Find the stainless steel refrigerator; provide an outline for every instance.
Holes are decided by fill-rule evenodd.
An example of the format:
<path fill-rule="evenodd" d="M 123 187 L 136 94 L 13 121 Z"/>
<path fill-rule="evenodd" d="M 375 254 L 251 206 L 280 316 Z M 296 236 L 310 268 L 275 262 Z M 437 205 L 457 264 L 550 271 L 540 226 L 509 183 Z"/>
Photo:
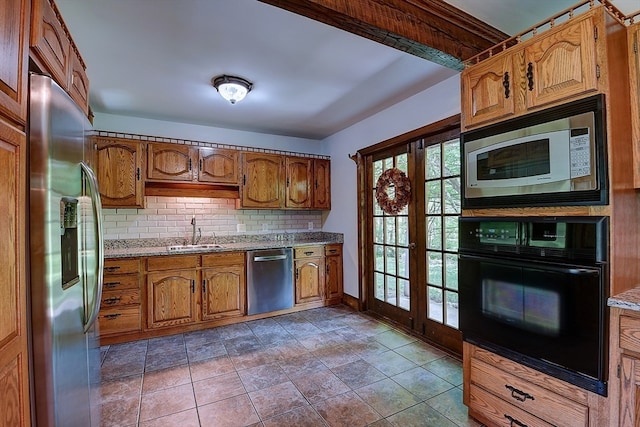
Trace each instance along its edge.
<path fill-rule="evenodd" d="M 86 116 L 64 91 L 48 76 L 31 73 L 29 98 L 29 182 L 30 188 L 28 204 L 30 284 L 32 402 L 37 426 L 98 426 L 100 419 L 99 385 L 100 377 L 100 354 L 97 339 L 97 316 L 101 298 L 103 257 L 101 206 L 95 175 L 86 162 L 91 156 L 89 138 L 92 128 Z"/>

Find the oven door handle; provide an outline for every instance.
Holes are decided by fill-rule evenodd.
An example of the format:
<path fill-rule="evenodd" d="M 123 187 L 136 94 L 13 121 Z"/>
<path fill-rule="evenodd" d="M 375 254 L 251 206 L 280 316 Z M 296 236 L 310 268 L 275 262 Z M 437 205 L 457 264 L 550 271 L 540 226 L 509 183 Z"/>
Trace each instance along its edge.
<path fill-rule="evenodd" d="M 578 275 L 601 275 L 601 270 L 597 268 L 588 268 L 576 266 L 561 266 L 549 264 L 542 264 L 537 261 L 529 261 L 520 260 L 495 258 L 483 256 L 464 254 L 458 254 L 459 260 L 469 260 L 482 261 L 509 266 L 527 268 L 550 271 L 567 274 Z"/>

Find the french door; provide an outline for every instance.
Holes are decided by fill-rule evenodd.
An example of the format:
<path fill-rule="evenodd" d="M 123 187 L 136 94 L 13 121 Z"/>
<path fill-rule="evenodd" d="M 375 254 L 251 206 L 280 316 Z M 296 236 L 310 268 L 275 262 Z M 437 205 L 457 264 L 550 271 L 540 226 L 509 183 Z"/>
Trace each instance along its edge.
<path fill-rule="evenodd" d="M 360 172 L 365 176 L 360 181 L 366 190 L 359 193 L 365 198 L 361 214 L 363 235 L 361 256 L 364 274 L 362 293 L 364 306 L 368 310 L 392 320 L 442 346 L 461 353 L 461 335 L 458 329 L 458 288 L 457 284 L 458 264 L 458 232 L 457 219 L 461 212 L 459 126 L 453 121 L 444 128 L 437 127 L 429 133 L 429 127 L 422 129 L 424 135 L 410 135 L 385 142 L 361 151 L 364 166 Z M 375 196 L 379 186 L 379 178 L 384 172 L 394 168 L 404 173 L 411 183 L 411 196 L 408 204 L 397 212 L 387 213 L 380 206 Z M 395 198 L 395 187 L 392 183 L 385 189 L 389 198 Z"/>

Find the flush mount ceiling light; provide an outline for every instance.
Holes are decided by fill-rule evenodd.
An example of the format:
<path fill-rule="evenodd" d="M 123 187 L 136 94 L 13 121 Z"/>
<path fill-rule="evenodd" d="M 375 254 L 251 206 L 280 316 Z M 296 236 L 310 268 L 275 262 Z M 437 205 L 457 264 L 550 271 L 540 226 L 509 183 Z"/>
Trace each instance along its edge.
<path fill-rule="evenodd" d="M 234 104 L 242 100 L 252 88 L 252 83 L 239 77 L 224 75 L 212 78 L 212 84 L 223 98 L 227 100 L 232 104 Z"/>

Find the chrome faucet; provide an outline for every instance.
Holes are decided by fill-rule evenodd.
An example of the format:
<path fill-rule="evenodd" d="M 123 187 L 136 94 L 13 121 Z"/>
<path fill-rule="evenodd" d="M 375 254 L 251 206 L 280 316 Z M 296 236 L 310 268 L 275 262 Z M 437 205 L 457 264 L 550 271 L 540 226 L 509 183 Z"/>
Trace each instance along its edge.
<path fill-rule="evenodd" d="M 191 221 L 192 229 L 192 234 L 191 245 L 195 245 L 200 241 L 201 237 L 201 230 L 202 229 L 198 228 L 198 235 L 196 238 L 196 220 L 195 216 L 193 216 Z"/>

